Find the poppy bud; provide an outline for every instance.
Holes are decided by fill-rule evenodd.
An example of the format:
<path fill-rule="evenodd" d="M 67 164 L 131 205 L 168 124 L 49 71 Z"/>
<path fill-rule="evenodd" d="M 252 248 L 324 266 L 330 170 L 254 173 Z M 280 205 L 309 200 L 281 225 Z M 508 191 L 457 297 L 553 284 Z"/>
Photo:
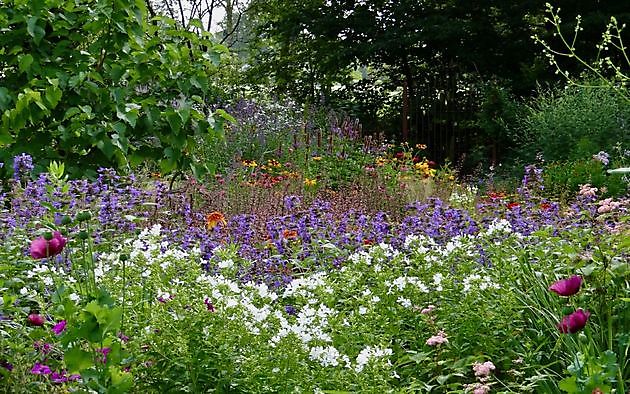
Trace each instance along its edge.
<path fill-rule="evenodd" d="M 45 322 L 45 321 L 44 317 L 39 314 L 30 314 L 27 319 L 30 324 L 34 326 L 43 326 Z"/>

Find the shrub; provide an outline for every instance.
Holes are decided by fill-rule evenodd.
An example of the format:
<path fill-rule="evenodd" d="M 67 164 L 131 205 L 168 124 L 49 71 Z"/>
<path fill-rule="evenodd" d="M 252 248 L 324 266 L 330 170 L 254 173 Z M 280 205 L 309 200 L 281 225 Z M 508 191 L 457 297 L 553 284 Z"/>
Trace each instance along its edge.
<path fill-rule="evenodd" d="M 571 86 L 563 90 L 552 90 L 543 92 L 529 104 L 526 111 L 520 117 L 517 123 L 516 141 L 520 141 L 517 156 L 526 162 L 532 162 L 537 154 L 541 153 L 546 161 L 575 160 L 590 158 L 592 154 L 601 151 L 611 151 L 619 141 L 625 146 L 630 142 L 629 124 L 630 120 L 630 106 L 613 91 Z"/>
<path fill-rule="evenodd" d="M 577 160 L 573 161 L 554 162 L 546 166 L 543 173 L 545 192 L 548 196 L 559 197 L 566 200 L 575 194 L 579 189 L 580 185 L 589 184 L 603 191 L 602 196 L 621 196 L 627 192 L 627 186 L 623 180 L 621 174 L 606 174 L 602 163 L 592 160 Z"/>

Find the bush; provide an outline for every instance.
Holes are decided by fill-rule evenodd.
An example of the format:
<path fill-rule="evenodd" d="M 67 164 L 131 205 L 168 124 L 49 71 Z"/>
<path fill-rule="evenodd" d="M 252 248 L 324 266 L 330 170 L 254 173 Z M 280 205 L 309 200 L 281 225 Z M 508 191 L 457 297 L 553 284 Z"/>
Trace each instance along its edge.
<path fill-rule="evenodd" d="M 630 141 L 630 134 L 628 130 L 630 121 L 630 106 L 618 95 L 614 91 L 572 86 L 563 90 L 556 90 L 543 92 L 529 104 L 517 123 L 515 141 L 520 141 L 516 156 L 524 162 L 532 162 L 540 152 L 546 161 L 579 160 L 590 158 L 592 154 L 602 151 L 611 151 L 619 141 L 625 147 Z"/>
<path fill-rule="evenodd" d="M 566 200 L 575 195 L 579 191 L 579 185 L 590 184 L 602 191 L 602 196 L 608 197 L 613 196 L 621 196 L 627 192 L 627 185 L 623 180 L 621 174 L 606 174 L 603 164 L 594 160 L 576 160 L 574 161 L 555 162 L 546 166 L 543 172 L 543 177 L 545 189 L 545 194 L 551 197 L 558 197 Z"/>

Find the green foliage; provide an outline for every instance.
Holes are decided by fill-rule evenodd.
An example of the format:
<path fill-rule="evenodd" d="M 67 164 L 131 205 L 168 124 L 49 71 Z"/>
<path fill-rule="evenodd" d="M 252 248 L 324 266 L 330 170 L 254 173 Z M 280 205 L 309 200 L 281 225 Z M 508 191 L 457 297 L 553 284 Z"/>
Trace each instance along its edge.
<path fill-rule="evenodd" d="M 623 180 L 621 174 L 606 174 L 604 167 L 600 162 L 593 160 L 576 160 L 550 163 L 545 167 L 543 173 L 544 192 L 547 196 L 568 200 L 578 192 L 580 185 L 589 184 L 597 188 L 602 191 L 602 196 L 612 196 L 619 197 L 624 195 L 627 191 L 627 185 Z"/>
<path fill-rule="evenodd" d="M 620 97 L 610 90 L 579 87 L 570 87 L 563 90 L 544 91 L 529 104 L 526 110 L 519 118 L 517 129 L 513 137 L 519 144 L 517 155 L 522 161 L 533 162 L 537 154 L 542 153 L 543 158 L 548 161 L 586 159 L 600 151 L 610 152 L 618 142 L 627 147 L 630 142 L 630 106 Z"/>
<path fill-rule="evenodd" d="M 173 21 L 163 18 L 148 20 L 144 2 L 139 0 L 131 3 L 119 0 L 89 1 L 50 0 L 34 3 L 12 0 L 0 5 L 2 69 L 3 86 L 0 90 L 0 144 L 4 161 L 16 153 L 29 152 L 45 167 L 49 160 L 64 160 L 71 175 L 85 174 L 84 170 L 107 165 L 131 167 L 147 159 L 159 160 L 162 171 L 166 172 L 191 167 L 198 175 L 206 171 L 205 164 L 190 152 L 198 137 L 209 133 L 216 136 L 221 133 L 224 121 L 230 117 L 223 113 L 212 113 L 206 103 L 216 95 L 210 77 L 218 65 L 225 48 L 212 42 L 208 33 L 194 34 L 178 28 Z"/>

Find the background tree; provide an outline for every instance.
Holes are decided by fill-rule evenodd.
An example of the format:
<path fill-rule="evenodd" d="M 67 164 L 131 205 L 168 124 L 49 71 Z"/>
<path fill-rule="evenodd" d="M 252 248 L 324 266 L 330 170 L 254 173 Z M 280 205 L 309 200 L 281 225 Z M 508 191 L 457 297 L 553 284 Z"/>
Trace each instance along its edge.
<path fill-rule="evenodd" d="M 211 79 L 226 49 L 212 41 L 208 33 L 195 34 L 178 28 L 174 21 L 160 16 L 149 23 L 146 4 L 139 0 L 132 3 L 120 0 L 89 0 L 78 3 L 67 0 L 50 0 L 34 3 L 15 0 L 0 4 L 0 72 L 2 79 L 0 90 L 0 130 L 1 160 L 7 163 L 14 154 L 26 152 L 41 160 L 40 165 L 46 167 L 48 160 L 64 160 L 70 173 L 79 174 L 99 166 L 132 166 L 147 159 L 158 160 L 164 173 L 190 167 L 198 175 L 208 170 L 195 154 L 196 139 L 221 132 L 224 113 L 210 111 L 210 105 L 218 94 Z"/>

